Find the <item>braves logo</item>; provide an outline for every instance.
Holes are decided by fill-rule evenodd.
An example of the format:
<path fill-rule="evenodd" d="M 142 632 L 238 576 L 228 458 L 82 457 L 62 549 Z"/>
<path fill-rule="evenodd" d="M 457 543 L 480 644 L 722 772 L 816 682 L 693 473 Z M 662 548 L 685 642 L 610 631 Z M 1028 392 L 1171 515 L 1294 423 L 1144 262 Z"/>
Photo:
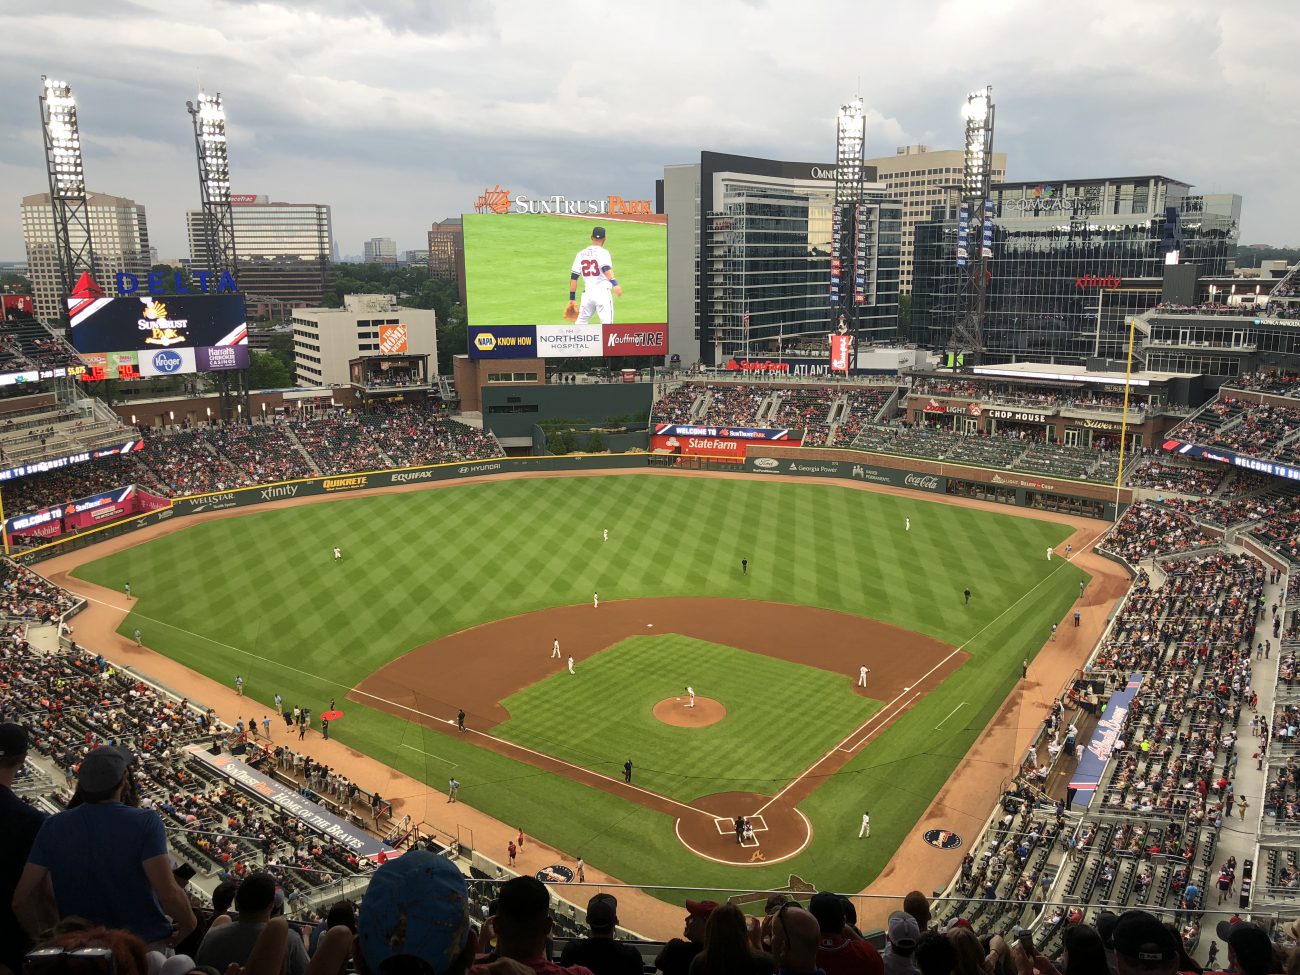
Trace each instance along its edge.
<path fill-rule="evenodd" d="M 510 193 L 508 189 L 503 190 L 497 183 L 493 188 L 485 190 L 476 200 L 474 205 L 477 213 L 485 213 L 505 214 L 509 212 L 510 202 Z"/>
<path fill-rule="evenodd" d="M 931 829 L 923 832 L 923 839 L 927 844 L 943 850 L 955 850 L 963 844 L 960 836 L 954 832 L 942 829 Z"/>

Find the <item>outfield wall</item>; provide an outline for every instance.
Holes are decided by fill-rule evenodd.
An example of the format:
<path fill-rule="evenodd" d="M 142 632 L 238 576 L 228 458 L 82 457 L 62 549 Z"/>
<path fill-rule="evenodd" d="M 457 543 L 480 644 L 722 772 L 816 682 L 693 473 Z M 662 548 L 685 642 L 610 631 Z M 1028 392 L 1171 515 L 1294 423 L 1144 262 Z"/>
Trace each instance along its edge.
<path fill-rule="evenodd" d="M 324 477 L 308 478 L 171 499 L 169 506 L 13 554 L 17 562 L 33 563 L 170 519 L 297 498 L 338 496 L 358 491 L 505 474 L 615 470 L 654 467 L 836 478 L 892 486 L 925 493 L 999 501 L 1005 504 L 1115 520 L 1115 491 L 1102 485 L 1062 479 L 1041 479 L 982 468 L 844 449 L 784 448 L 754 442 L 743 464 L 696 455 L 634 454 L 584 454 L 488 459 Z M 1131 491 L 1120 491 L 1120 506 L 1128 505 Z"/>

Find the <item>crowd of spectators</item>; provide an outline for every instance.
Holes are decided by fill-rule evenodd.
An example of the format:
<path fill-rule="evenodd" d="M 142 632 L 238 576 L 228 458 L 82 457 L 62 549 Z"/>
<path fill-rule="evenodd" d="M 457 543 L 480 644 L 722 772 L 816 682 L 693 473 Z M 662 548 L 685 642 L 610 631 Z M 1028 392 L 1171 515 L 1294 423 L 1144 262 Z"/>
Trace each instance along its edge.
<path fill-rule="evenodd" d="M 692 422 L 692 412 L 696 404 L 707 392 L 710 387 L 699 383 L 683 383 L 661 396 L 654 404 L 651 411 L 651 421 L 659 423 L 675 423 L 679 424 Z"/>
<path fill-rule="evenodd" d="M 1130 470 L 1124 480 L 1130 487 L 1151 489 L 1189 495 L 1212 495 L 1224 477 L 1224 471 L 1218 468 L 1208 468 L 1174 464 L 1161 461 L 1153 461 Z"/>
<path fill-rule="evenodd" d="M 707 406 L 697 422 L 708 425 L 747 426 L 756 426 L 760 408 L 773 394 L 774 390 L 770 387 L 739 384 L 709 384 L 707 388 Z"/>
<path fill-rule="evenodd" d="M 174 496 L 212 492 L 303 477 L 503 456 L 502 448 L 490 434 L 451 419 L 435 408 L 406 405 L 365 413 L 334 409 L 266 423 L 186 426 L 159 432 L 144 431 L 144 449 L 128 455 L 116 455 L 8 482 L 5 487 L 6 512 L 13 516 L 134 483 L 154 494 Z"/>
<path fill-rule="evenodd" d="M 1187 516 L 1177 512 L 1166 510 L 1150 502 L 1142 501 L 1129 507 L 1125 514 L 1099 544 L 1099 548 L 1119 556 L 1134 565 L 1145 559 L 1181 553 L 1216 544 L 1217 540 L 1202 530 Z"/>
<path fill-rule="evenodd" d="M 875 421 L 888 400 L 895 390 L 894 386 L 873 386 L 871 387 L 848 387 L 843 390 L 843 398 L 845 405 L 839 416 L 833 431 L 833 441 L 830 446 L 850 445 L 864 426 Z"/>
<path fill-rule="evenodd" d="M 76 600 L 64 590 L 52 584 L 28 568 L 6 559 L 0 561 L 0 618 L 8 620 L 24 620 L 32 622 L 55 622 L 75 604 Z"/>
<path fill-rule="evenodd" d="M 1115 410 L 1123 410 L 1124 394 L 1104 389 L 1059 388 L 1046 388 L 1038 384 L 1009 382 L 1004 379 L 987 379 L 982 381 L 953 377 L 913 377 L 909 393 L 916 395 L 966 398 L 992 403 L 1025 406 Z M 1129 410 L 1143 412 L 1160 405 L 1131 395 L 1129 403 Z"/>

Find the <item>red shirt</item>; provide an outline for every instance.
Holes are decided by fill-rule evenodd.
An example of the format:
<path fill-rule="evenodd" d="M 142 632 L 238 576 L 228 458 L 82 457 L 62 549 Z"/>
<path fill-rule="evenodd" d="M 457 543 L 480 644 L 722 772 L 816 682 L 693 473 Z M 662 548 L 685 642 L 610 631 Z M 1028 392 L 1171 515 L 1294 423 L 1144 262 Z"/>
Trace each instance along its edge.
<path fill-rule="evenodd" d="M 884 975 L 884 963 L 878 951 L 868 942 L 855 938 L 847 938 L 842 935 L 823 936 L 818 945 L 816 957 L 817 965 L 828 975 Z"/>

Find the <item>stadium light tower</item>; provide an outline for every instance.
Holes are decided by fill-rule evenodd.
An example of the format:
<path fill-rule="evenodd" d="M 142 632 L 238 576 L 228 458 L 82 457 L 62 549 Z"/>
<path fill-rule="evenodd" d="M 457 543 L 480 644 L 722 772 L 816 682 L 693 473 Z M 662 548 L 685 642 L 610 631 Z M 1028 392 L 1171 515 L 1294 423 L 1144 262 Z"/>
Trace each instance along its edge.
<path fill-rule="evenodd" d="M 830 303 L 831 307 L 831 332 L 842 319 L 848 327 L 849 333 L 856 337 L 858 321 L 857 306 L 864 301 L 864 269 L 859 236 L 860 208 L 864 195 L 864 172 L 865 116 L 862 97 L 858 96 L 841 106 L 837 118 L 837 142 L 834 207 L 832 218 Z"/>
<path fill-rule="evenodd" d="M 42 76 L 43 90 L 38 101 L 42 121 L 59 271 L 63 297 L 70 295 L 82 272 L 95 273 L 95 263 L 75 98 L 69 83 Z M 67 325 L 67 309 L 63 305 L 64 324 Z"/>
<path fill-rule="evenodd" d="M 964 288 L 963 317 L 954 325 L 949 342 L 950 351 L 969 354 L 975 359 L 984 351 L 983 330 L 992 255 L 993 225 L 993 207 L 990 198 L 992 154 L 995 108 L 992 98 L 992 86 L 967 94 L 962 110 L 965 126 L 965 153 L 958 224 L 957 265 L 968 272 Z"/>
<path fill-rule="evenodd" d="M 226 129 L 226 117 L 221 94 L 209 95 L 200 91 L 196 102 L 186 102 L 193 122 L 201 198 L 202 217 L 201 222 L 209 269 L 215 277 L 223 273 L 236 274 L 236 248 L 230 194 L 230 178 Z"/>

